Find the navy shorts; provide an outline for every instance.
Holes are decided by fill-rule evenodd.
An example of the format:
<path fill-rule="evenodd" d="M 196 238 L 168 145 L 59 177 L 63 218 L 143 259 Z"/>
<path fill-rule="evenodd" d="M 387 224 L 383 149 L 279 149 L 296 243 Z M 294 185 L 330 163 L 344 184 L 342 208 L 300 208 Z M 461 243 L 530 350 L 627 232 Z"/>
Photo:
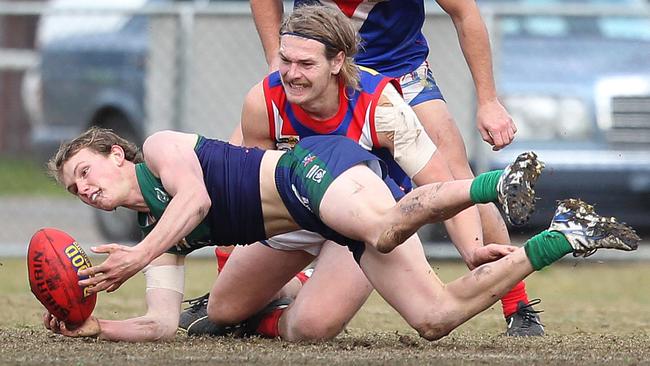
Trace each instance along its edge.
<path fill-rule="evenodd" d="M 377 173 L 379 177 L 384 178 L 386 169 L 384 163 L 376 156 L 365 150 L 354 141 L 344 136 L 323 136 L 304 137 L 291 151 L 287 151 L 280 159 L 276 168 L 275 176 L 277 189 L 284 203 L 295 222 L 304 229 L 318 233 L 328 239 L 347 246 L 353 254 L 356 261 L 359 261 L 365 247 L 364 243 L 344 236 L 325 225 L 319 217 L 319 209 L 322 198 L 330 185 L 337 177 L 350 168 L 359 164 L 364 164 Z"/>

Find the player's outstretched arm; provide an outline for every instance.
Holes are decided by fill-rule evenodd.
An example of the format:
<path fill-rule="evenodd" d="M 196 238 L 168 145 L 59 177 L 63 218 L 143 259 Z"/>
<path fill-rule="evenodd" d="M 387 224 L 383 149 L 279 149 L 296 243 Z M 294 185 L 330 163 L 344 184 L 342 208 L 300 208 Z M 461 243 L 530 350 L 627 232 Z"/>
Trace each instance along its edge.
<path fill-rule="evenodd" d="M 79 327 L 73 328 L 59 320 L 48 312 L 45 313 L 43 319 L 45 327 L 55 333 L 70 337 L 90 337 L 113 341 L 142 342 L 168 340 L 174 337 L 177 329 L 181 303 L 183 295 L 175 291 L 163 289 L 153 289 L 148 291 L 146 295 L 147 299 L 148 312 L 144 316 L 123 320 L 105 320 L 91 316 Z"/>
<path fill-rule="evenodd" d="M 105 320 L 91 316 L 80 326 L 73 328 L 60 321 L 47 312 L 44 316 L 44 323 L 45 327 L 55 333 L 70 337 L 94 337 L 107 340 L 116 341 L 141 342 L 167 340 L 175 336 L 179 320 L 180 308 L 184 290 L 184 257 L 171 254 L 165 254 L 155 260 L 144 271 L 146 283 L 146 297 L 147 311 L 145 315 L 139 317 L 122 320 Z"/>
<path fill-rule="evenodd" d="M 162 131 L 154 134 L 146 140 L 143 149 L 146 164 L 151 171 L 160 178 L 165 189 L 172 198 L 153 230 L 139 243 L 134 248 L 112 244 L 98 247 L 93 251 L 110 254 L 108 258 L 102 263 L 79 272 L 80 276 L 92 276 L 79 283 L 84 286 L 92 286 L 90 292 L 114 291 L 125 281 L 181 240 L 203 221 L 211 206 L 211 201 L 204 183 L 202 169 L 194 150 L 197 136 L 193 134 L 188 134 L 170 131 Z"/>

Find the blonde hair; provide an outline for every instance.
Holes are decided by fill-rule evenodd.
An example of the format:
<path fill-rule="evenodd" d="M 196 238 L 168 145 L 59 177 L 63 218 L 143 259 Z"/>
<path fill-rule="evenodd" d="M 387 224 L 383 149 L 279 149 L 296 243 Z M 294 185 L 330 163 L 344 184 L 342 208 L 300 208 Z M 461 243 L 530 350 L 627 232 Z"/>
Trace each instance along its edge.
<path fill-rule="evenodd" d="M 280 29 L 280 35 L 289 34 L 315 40 L 325 45 L 325 57 L 331 61 L 341 50 L 344 54 L 345 58 L 339 75 L 347 87 L 359 90 L 359 72 L 354 59 L 360 44 L 360 39 L 351 21 L 339 11 L 320 5 L 307 5 L 296 8 L 283 22 Z"/>
<path fill-rule="evenodd" d="M 117 145 L 123 148 L 126 159 L 135 163 L 143 162 L 143 158 L 140 149 L 134 144 L 114 133 L 111 129 L 107 129 L 93 126 L 76 138 L 66 143 L 62 143 L 53 157 L 48 161 L 47 166 L 48 174 L 54 178 L 60 184 L 62 183 L 61 178 L 63 165 L 73 156 L 82 149 L 87 148 L 103 155 L 108 156 L 111 150 L 112 146 Z"/>

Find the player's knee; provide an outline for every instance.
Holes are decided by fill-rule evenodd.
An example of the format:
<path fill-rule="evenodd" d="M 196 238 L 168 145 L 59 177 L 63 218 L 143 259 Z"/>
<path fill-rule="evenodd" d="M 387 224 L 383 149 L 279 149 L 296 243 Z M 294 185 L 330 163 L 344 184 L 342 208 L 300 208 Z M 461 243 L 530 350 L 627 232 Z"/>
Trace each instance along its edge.
<path fill-rule="evenodd" d="M 407 241 L 413 234 L 413 230 L 410 230 L 402 225 L 394 224 L 387 228 L 382 231 L 375 241 L 370 243 L 372 245 L 381 253 L 387 253 L 391 252 L 394 248 L 403 243 Z"/>
<path fill-rule="evenodd" d="M 246 319 L 248 317 L 240 311 L 237 307 L 233 306 L 227 302 L 223 301 L 208 301 L 207 311 L 208 319 L 212 322 L 222 325 L 236 324 Z"/>
<path fill-rule="evenodd" d="M 453 323 L 446 321 L 440 317 L 434 316 L 426 319 L 422 322 L 415 325 L 414 326 L 420 336 L 430 341 L 438 340 L 448 335 L 455 327 Z"/>
<path fill-rule="evenodd" d="M 452 297 L 442 295 L 434 305 L 426 309 L 422 309 L 422 311 L 414 315 L 416 318 L 406 318 L 407 322 L 417 331 L 420 336 L 430 341 L 438 340 L 448 335 L 454 329 L 459 325 L 458 312 L 453 310 L 458 309 L 458 304 Z"/>
<path fill-rule="evenodd" d="M 346 324 L 345 321 L 339 321 L 326 317 L 320 312 L 303 312 L 294 316 L 287 317 L 287 333 L 286 340 L 293 341 L 312 341 L 332 339 L 338 335 L 344 328 Z"/>

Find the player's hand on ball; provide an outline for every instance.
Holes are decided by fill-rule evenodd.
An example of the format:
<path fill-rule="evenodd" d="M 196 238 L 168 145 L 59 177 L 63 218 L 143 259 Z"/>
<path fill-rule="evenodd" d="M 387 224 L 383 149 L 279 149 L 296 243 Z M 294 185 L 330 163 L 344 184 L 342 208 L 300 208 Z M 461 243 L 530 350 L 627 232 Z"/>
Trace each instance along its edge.
<path fill-rule="evenodd" d="M 106 290 L 110 292 L 117 290 L 121 285 L 124 282 L 141 270 L 148 264 L 148 259 L 146 254 L 136 246 L 131 247 L 115 244 L 109 244 L 90 248 L 94 253 L 105 254 L 109 254 L 108 258 L 99 265 L 87 268 L 79 272 L 80 277 L 85 276 L 93 276 L 78 282 L 80 286 L 89 286 L 89 292 L 94 293 Z"/>
<path fill-rule="evenodd" d="M 43 322 L 45 327 L 54 333 L 63 335 L 69 337 L 97 337 L 101 332 L 99 321 L 93 316 L 88 317 L 82 325 L 70 329 L 68 325 L 64 322 L 59 320 L 48 312 L 45 312 L 43 316 Z"/>

